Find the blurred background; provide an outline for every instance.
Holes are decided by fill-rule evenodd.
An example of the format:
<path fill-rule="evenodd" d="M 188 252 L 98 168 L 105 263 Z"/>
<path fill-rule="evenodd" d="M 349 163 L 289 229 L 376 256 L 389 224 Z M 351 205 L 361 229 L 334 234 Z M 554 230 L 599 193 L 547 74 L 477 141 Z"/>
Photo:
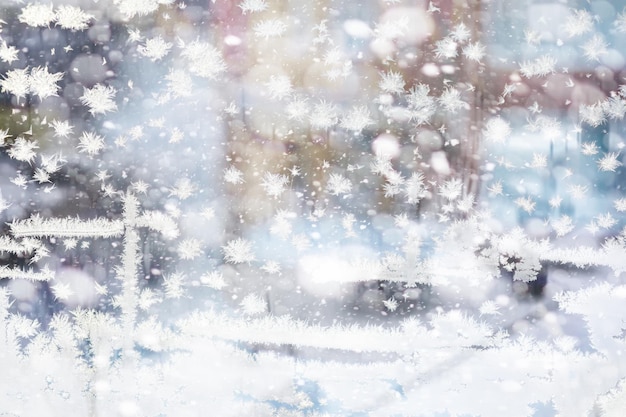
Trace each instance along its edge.
<path fill-rule="evenodd" d="M 9 223 L 39 213 L 42 217 L 121 218 L 123 195 L 135 193 L 144 213 L 175 225 L 169 234 L 141 227 L 140 282 L 146 312 L 176 316 L 176 310 L 210 306 L 252 315 L 260 313 L 287 314 L 329 324 L 339 317 L 376 323 L 449 305 L 475 311 L 489 298 L 511 307 L 498 323 L 524 330 L 555 307 L 549 296 L 563 289 L 585 284 L 596 271 L 577 272 L 569 265 L 541 264 L 536 285 L 510 276 L 521 269 L 519 248 L 486 255 L 493 235 L 506 235 L 519 226 L 528 239 L 549 239 L 555 247 L 597 246 L 623 229 L 623 135 L 626 22 L 620 1 L 273 1 L 146 1 L 143 9 L 127 1 L 51 2 L 56 11 L 61 5 L 77 6 L 90 15 L 84 29 L 76 30 L 49 22 L 38 25 L 24 16 L 24 5 L 6 1 L 1 4 L 0 69 L 4 82 L 0 99 L 0 192 L 2 233 L 9 236 Z M 48 267 L 55 272 L 55 281 L 2 280 L 17 300 L 15 309 L 42 320 L 63 308 L 81 306 L 114 309 L 107 296 L 121 291 L 115 272 L 123 246 L 122 239 L 56 239 L 43 239 L 39 251 L 0 252 L 2 265 L 23 269 Z M 19 96 L 7 81 L 10 71 L 41 68 L 60 75 L 57 93 L 43 98 L 33 92 Z M 99 86 L 111 87 L 114 108 L 100 112 L 84 100 L 85 92 Z M 84 134 L 95 133 L 103 140 L 101 150 L 86 151 Z M 469 265 L 477 276 L 498 277 L 480 285 L 463 275 Z M 155 310 L 151 299 L 164 299 L 169 309 Z M 58 282 L 70 286 L 71 295 L 54 292 Z M 562 333 L 562 323 L 547 330 Z M 449 232 L 456 223 L 464 230 Z M 472 259 L 458 258 L 464 250 Z M 175 281 L 182 292 L 170 290 Z"/>

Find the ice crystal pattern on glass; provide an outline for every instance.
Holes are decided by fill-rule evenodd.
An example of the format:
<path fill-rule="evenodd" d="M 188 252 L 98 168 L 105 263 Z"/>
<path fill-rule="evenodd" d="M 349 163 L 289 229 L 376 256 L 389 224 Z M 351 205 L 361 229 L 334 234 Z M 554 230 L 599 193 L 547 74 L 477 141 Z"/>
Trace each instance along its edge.
<path fill-rule="evenodd" d="M 188 2 L 177 0 L 5 2 L 0 23 L 0 272 L 0 416 L 61 415 L 176 416 L 212 413 L 221 416 L 444 416 L 622 415 L 626 396 L 626 373 L 623 366 L 625 305 L 626 197 L 623 190 L 626 104 L 625 57 L 626 12 L 620 2 L 443 2 L 439 1 L 289 2 L 258 0 Z"/>

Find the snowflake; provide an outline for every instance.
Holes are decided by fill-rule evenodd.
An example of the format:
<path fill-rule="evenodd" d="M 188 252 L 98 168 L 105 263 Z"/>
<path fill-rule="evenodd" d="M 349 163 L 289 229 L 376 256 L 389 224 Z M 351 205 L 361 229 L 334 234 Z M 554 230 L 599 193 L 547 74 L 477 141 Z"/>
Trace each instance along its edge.
<path fill-rule="evenodd" d="M 170 189 L 170 195 L 177 196 L 180 200 L 184 200 L 192 196 L 196 192 L 197 188 L 195 184 L 191 182 L 191 180 L 187 178 L 180 178 L 176 183 L 175 187 Z"/>
<path fill-rule="evenodd" d="M 270 260 L 265 262 L 265 264 L 259 268 L 269 274 L 280 274 L 281 272 L 281 268 L 279 263 L 275 261 Z"/>
<path fill-rule="evenodd" d="M 620 120 L 623 119 L 626 112 L 626 101 L 619 96 L 614 96 L 609 98 L 602 103 L 603 109 L 607 117 Z"/>
<path fill-rule="evenodd" d="M 195 41 L 185 46 L 181 55 L 189 61 L 189 70 L 191 73 L 203 78 L 211 79 L 215 79 L 226 70 L 226 64 L 223 59 L 221 52 L 209 43 Z"/>
<path fill-rule="evenodd" d="M 210 220 L 214 218 L 215 216 L 215 212 L 214 208 L 210 207 L 207 207 L 203 208 L 200 214 L 201 214 L 201 216 L 207 220 Z"/>
<path fill-rule="evenodd" d="M 27 162 L 32 163 L 36 156 L 35 149 L 39 148 L 38 144 L 34 141 L 29 141 L 22 137 L 18 137 L 15 141 L 12 147 L 7 152 L 10 157 L 19 161 Z"/>
<path fill-rule="evenodd" d="M 337 109 L 335 105 L 322 100 L 317 104 L 314 107 L 309 117 L 309 120 L 312 128 L 317 129 L 327 129 L 334 125 L 337 121 Z"/>
<path fill-rule="evenodd" d="M 399 19 L 390 19 L 381 23 L 376 24 L 374 31 L 378 39 L 391 40 L 403 37 L 405 33 L 408 28 L 409 20 L 405 15 Z"/>
<path fill-rule="evenodd" d="M 552 197 L 549 201 L 549 205 L 553 208 L 555 208 L 555 209 L 560 207 L 562 202 L 562 198 L 559 196 L 554 196 L 556 197 Z"/>
<path fill-rule="evenodd" d="M 609 229 L 615 225 L 617 224 L 617 220 L 609 213 L 605 213 L 607 214 L 600 215 L 595 218 L 597 223 L 597 224 L 600 228 Z"/>
<path fill-rule="evenodd" d="M 556 235 L 560 237 L 565 235 L 570 232 L 574 229 L 574 225 L 572 220 L 568 215 L 563 215 L 556 220 L 552 222 L 552 226 L 556 233 Z"/>
<path fill-rule="evenodd" d="M 168 143 L 173 144 L 181 142 L 184 138 L 184 136 L 183 132 L 179 129 L 175 127 L 171 131 L 170 137 L 168 141 Z"/>
<path fill-rule="evenodd" d="M 86 153 L 90 156 L 93 156 L 97 154 L 103 149 L 105 145 L 104 140 L 101 136 L 93 132 L 83 132 L 82 136 L 79 139 L 79 143 L 77 147 L 78 151 Z"/>
<path fill-rule="evenodd" d="M 479 310 L 481 316 L 486 315 L 500 315 L 502 314 L 498 311 L 500 307 L 497 303 L 491 300 L 486 300 L 488 301 L 483 302 L 480 307 Z"/>
<path fill-rule="evenodd" d="M 525 30 L 524 33 L 524 37 L 527 44 L 531 45 L 535 45 L 539 44 L 542 38 L 542 34 L 535 31 L 529 30 Z"/>
<path fill-rule="evenodd" d="M 535 209 L 535 207 L 536 203 L 529 197 L 521 197 L 517 199 L 516 198 L 515 203 L 516 205 L 529 214 L 533 214 L 532 213 Z"/>
<path fill-rule="evenodd" d="M 154 62 L 160 60 L 166 56 L 169 52 L 173 44 L 166 42 L 160 35 L 153 38 L 147 39 L 144 45 L 140 45 L 138 48 L 138 52 L 143 56 L 150 58 L 150 60 Z"/>
<path fill-rule="evenodd" d="M 603 103 L 599 102 L 591 105 L 587 105 L 581 104 L 579 108 L 579 113 L 581 122 L 589 125 L 593 127 L 601 126 L 606 120 L 606 116 L 604 110 Z"/>
<path fill-rule="evenodd" d="M 461 212 L 465 213 L 469 212 L 473 208 L 475 200 L 475 196 L 472 194 L 468 194 L 460 200 L 457 204 L 457 209 Z"/>
<path fill-rule="evenodd" d="M 397 300 L 394 300 L 396 299 L 392 297 L 388 299 L 383 301 L 383 305 L 390 311 L 392 312 L 396 310 L 398 308 L 399 304 Z"/>
<path fill-rule="evenodd" d="M 280 20 L 276 19 L 268 19 L 260 22 L 255 25 L 253 29 L 255 36 L 267 39 L 271 37 L 278 37 L 282 35 L 287 29 L 287 25 Z"/>
<path fill-rule="evenodd" d="M 166 298 L 172 298 L 176 299 L 181 298 L 184 294 L 184 286 L 185 276 L 181 273 L 177 272 L 164 277 L 163 285 Z"/>
<path fill-rule="evenodd" d="M 242 238 L 238 238 L 230 241 L 222 248 L 224 255 L 224 259 L 226 263 L 238 264 L 243 263 L 251 263 L 254 259 L 254 255 L 252 251 L 252 244 L 248 241 Z"/>
<path fill-rule="evenodd" d="M 502 143 L 511 135 L 512 131 L 510 124 L 506 121 L 499 117 L 495 117 L 490 119 L 486 124 L 485 129 L 483 133 L 486 140 L 491 141 L 497 143 Z"/>
<path fill-rule="evenodd" d="M 54 130 L 54 137 L 67 138 L 73 133 L 73 126 L 67 120 L 59 121 L 55 119 L 51 122 L 51 126 Z"/>
<path fill-rule="evenodd" d="M 622 33 L 626 33 L 626 11 L 622 11 L 616 18 L 614 22 L 614 24 L 616 27 L 618 32 Z"/>
<path fill-rule="evenodd" d="M 415 172 L 404 182 L 404 194 L 406 198 L 406 202 L 409 204 L 417 204 L 426 194 L 426 187 L 424 181 L 424 175 L 420 172 Z"/>
<path fill-rule="evenodd" d="M 570 38 L 590 32 L 593 30 L 593 18 L 588 11 L 584 10 L 572 10 L 573 13 L 569 15 L 564 26 L 565 31 Z"/>
<path fill-rule="evenodd" d="M 182 241 L 177 247 L 177 251 L 181 259 L 188 260 L 196 258 L 202 254 L 202 242 L 196 239 L 190 238 Z"/>
<path fill-rule="evenodd" d="M 245 315 L 256 315 L 264 313 L 267 311 L 267 304 L 265 300 L 258 296 L 254 294 L 247 294 L 243 299 L 240 304 L 242 311 Z"/>
<path fill-rule="evenodd" d="M 62 240 L 65 250 L 72 250 L 77 248 L 78 240 L 75 238 L 67 238 Z"/>
<path fill-rule="evenodd" d="M 537 76 L 544 76 L 555 72 L 555 67 L 557 60 L 552 56 L 547 54 L 538 58 L 533 61 L 526 61 L 520 64 L 520 72 L 523 76 L 527 78 L 531 78 Z"/>
<path fill-rule="evenodd" d="M 50 96 L 57 96 L 57 93 L 60 87 L 56 83 L 60 81 L 63 77 L 63 73 L 50 73 L 47 67 L 36 67 L 31 70 L 29 83 L 30 87 L 30 92 L 34 95 L 39 96 L 42 100 Z"/>
<path fill-rule="evenodd" d="M 192 95 L 193 87 L 193 82 L 191 78 L 187 72 L 182 70 L 175 69 L 170 71 L 168 75 L 165 78 L 167 82 L 167 86 L 170 93 L 175 97 L 187 97 Z"/>
<path fill-rule="evenodd" d="M 263 177 L 262 186 L 265 190 L 268 196 L 277 198 L 285 191 L 286 187 L 289 182 L 289 178 L 285 175 L 266 172 Z"/>
<path fill-rule="evenodd" d="M 463 184 L 461 180 L 457 178 L 453 178 L 444 182 L 443 184 L 439 186 L 439 195 L 443 196 L 446 199 L 451 201 L 455 200 L 461 196 Z"/>
<path fill-rule="evenodd" d="M 543 168 L 547 167 L 547 156 L 541 153 L 533 153 L 533 159 L 529 166 L 532 168 Z"/>
<path fill-rule="evenodd" d="M 127 20 L 132 18 L 136 16 L 145 16 L 154 12 L 158 9 L 160 1 L 156 0 L 113 0 L 113 2 L 118 8 L 120 12 Z"/>
<path fill-rule="evenodd" d="M 310 110 L 306 98 L 296 97 L 292 101 L 288 103 L 285 109 L 285 112 L 289 120 L 304 121 L 308 116 Z"/>
<path fill-rule="evenodd" d="M 590 156 L 594 155 L 598 153 L 598 149 L 596 144 L 592 142 L 585 142 L 583 143 L 582 144 L 582 148 L 581 152 L 583 155 Z"/>
<path fill-rule="evenodd" d="M 5 40 L 0 43 L 0 60 L 9 64 L 10 64 L 14 61 L 18 60 L 18 53 L 19 53 L 18 49 L 13 46 L 8 46 Z"/>
<path fill-rule="evenodd" d="M 147 194 L 149 187 L 147 183 L 142 180 L 136 180 L 138 181 L 131 182 L 131 187 L 134 192 L 138 194 Z"/>
<path fill-rule="evenodd" d="M 80 98 L 81 103 L 89 107 L 89 111 L 92 115 L 105 113 L 117 110 L 117 106 L 114 101 L 114 97 L 117 91 L 112 87 L 99 84 L 90 89 L 86 87 L 83 94 Z"/>
<path fill-rule="evenodd" d="M 269 92 L 272 99 L 276 99 L 281 100 L 286 97 L 290 96 L 293 90 L 291 81 L 288 76 L 284 75 L 273 75 L 270 77 L 270 81 L 265 84 Z"/>
<path fill-rule="evenodd" d="M 59 300 L 64 301 L 68 300 L 75 294 L 68 283 L 57 282 L 55 285 L 51 286 L 52 291 L 55 297 L 55 300 Z"/>
<path fill-rule="evenodd" d="M 18 17 L 20 22 L 33 27 L 48 27 L 57 17 L 53 9 L 53 4 L 34 4 L 30 3 L 22 9 Z"/>
<path fill-rule="evenodd" d="M 7 71 L 5 77 L 0 82 L 0 87 L 1 91 L 10 93 L 16 96 L 18 100 L 26 97 L 30 90 L 30 76 L 28 72 L 28 67 L 23 69 L 15 69 Z"/>
<path fill-rule="evenodd" d="M 265 0 L 243 0 L 239 5 L 242 11 L 242 14 L 246 14 L 248 12 L 258 12 L 266 10 L 268 6 Z"/>
<path fill-rule="evenodd" d="M 618 167 L 623 164 L 618 160 L 618 153 L 612 152 L 607 154 L 602 158 L 597 161 L 598 166 L 600 171 L 607 171 L 614 172 Z"/>
<path fill-rule="evenodd" d="M 224 174 L 223 177 L 226 182 L 236 185 L 244 183 L 243 172 L 238 169 L 234 166 L 231 166 L 224 170 Z"/>
<path fill-rule="evenodd" d="M 206 273 L 200 277 L 200 283 L 212 289 L 220 290 L 227 286 L 226 282 L 222 274 L 216 271 L 209 272 L 211 273 Z"/>
<path fill-rule="evenodd" d="M 456 41 L 450 37 L 447 37 L 435 43 L 435 55 L 437 59 L 444 58 L 451 59 L 457 56 L 457 46 L 458 46 Z"/>
<path fill-rule="evenodd" d="M 568 192 L 571 196 L 573 199 L 578 200 L 583 198 L 587 192 L 588 191 L 588 187 L 583 185 L 577 184 L 573 184 L 575 185 L 570 185 L 568 188 Z"/>
<path fill-rule="evenodd" d="M 329 177 L 327 185 L 327 190 L 330 194 L 337 195 L 342 194 L 346 194 L 350 192 L 352 188 L 352 183 L 348 179 L 341 175 L 332 173 Z"/>
<path fill-rule="evenodd" d="M 459 109 L 465 106 L 467 104 L 461 100 L 461 94 L 457 89 L 453 88 L 446 88 L 441 95 L 438 100 L 439 104 L 448 112 L 455 113 Z"/>
<path fill-rule="evenodd" d="M 379 87 L 383 92 L 393 94 L 400 94 L 404 92 L 404 85 L 405 83 L 401 73 L 390 71 L 385 73 L 381 73 L 381 79 L 379 83 Z"/>
<path fill-rule="evenodd" d="M 479 42 L 475 42 L 467 45 L 463 48 L 462 52 L 465 57 L 470 60 L 480 63 L 482 59 L 486 54 L 486 47 Z"/>
<path fill-rule="evenodd" d="M 602 36 L 596 33 L 591 39 L 584 43 L 581 47 L 585 56 L 587 60 L 592 61 L 600 61 L 600 56 L 608 54 L 608 45 Z"/>
<path fill-rule="evenodd" d="M 10 179 L 11 182 L 18 187 L 25 189 L 27 188 L 28 180 L 23 174 L 19 173 L 16 177 Z"/>
<path fill-rule="evenodd" d="M 374 122 L 371 118 L 370 113 L 366 106 L 357 106 L 359 107 L 354 107 L 341 119 L 340 126 L 345 129 L 350 130 L 356 133 L 361 131 L 368 126 L 373 124 Z"/>
<path fill-rule="evenodd" d="M 34 173 L 33 176 L 33 180 L 40 184 L 46 183 L 50 183 L 51 182 L 50 178 L 50 174 L 44 170 L 40 168 L 36 168 Z"/>
<path fill-rule="evenodd" d="M 501 180 L 499 180 L 495 182 L 487 189 L 491 195 L 495 196 L 504 194 L 503 193 L 503 188 Z"/>
<path fill-rule="evenodd" d="M 454 28 L 450 34 L 450 37 L 454 40 L 458 42 L 463 43 L 469 40 L 471 36 L 471 33 L 468 27 L 462 22 L 454 26 Z"/>
<path fill-rule="evenodd" d="M 61 5 L 57 10 L 55 16 L 56 24 L 61 27 L 73 31 L 88 29 L 88 22 L 95 17 L 86 13 L 78 7 L 66 5 Z"/>
<path fill-rule="evenodd" d="M 619 212 L 625 212 L 626 210 L 626 198 L 619 198 L 621 199 L 614 200 L 614 208 Z"/>
<path fill-rule="evenodd" d="M 414 120 L 418 125 L 428 123 L 430 119 L 436 112 L 436 106 L 435 99 L 429 95 L 430 87 L 424 84 L 420 84 L 413 86 L 406 97 L 411 120 Z"/>

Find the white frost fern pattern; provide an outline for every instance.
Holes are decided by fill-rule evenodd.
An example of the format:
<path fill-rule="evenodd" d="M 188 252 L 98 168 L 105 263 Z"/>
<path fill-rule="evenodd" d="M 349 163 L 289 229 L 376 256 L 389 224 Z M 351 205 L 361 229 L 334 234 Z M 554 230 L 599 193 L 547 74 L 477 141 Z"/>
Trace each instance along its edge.
<path fill-rule="evenodd" d="M 253 0 L 188 2 L 177 0 L 59 1 L 4 3 L 0 31 L 0 416 L 136 416 L 381 417 L 622 416 L 626 407 L 626 197 L 625 193 L 626 11 L 620 1 L 589 2 L 441 1 L 366 0 L 356 5 L 346 2 Z"/>

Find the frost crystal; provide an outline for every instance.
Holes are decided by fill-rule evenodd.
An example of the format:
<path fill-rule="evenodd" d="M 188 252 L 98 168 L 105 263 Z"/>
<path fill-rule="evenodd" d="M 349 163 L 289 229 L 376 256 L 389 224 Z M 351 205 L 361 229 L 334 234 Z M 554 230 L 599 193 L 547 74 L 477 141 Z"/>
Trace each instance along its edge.
<path fill-rule="evenodd" d="M 374 122 L 371 118 L 369 110 L 364 106 L 357 106 L 359 107 L 354 107 L 341 119 L 340 126 L 345 129 L 350 130 L 354 132 L 359 132 L 368 126 L 374 123 Z"/>
<path fill-rule="evenodd" d="M 196 239 L 190 238 L 191 239 L 186 239 L 181 242 L 178 246 L 177 251 L 181 259 L 190 260 L 196 258 L 202 254 L 202 242 Z"/>
<path fill-rule="evenodd" d="M 330 174 L 329 179 L 327 185 L 327 190 L 330 194 L 337 195 L 342 194 L 346 194 L 350 192 L 352 188 L 352 183 L 348 179 L 343 176 L 339 174 Z"/>
<path fill-rule="evenodd" d="M 287 25 L 280 20 L 276 19 L 267 19 L 269 20 L 264 20 L 258 23 L 254 26 L 253 30 L 256 36 L 261 38 L 268 39 L 272 37 L 278 37 L 282 35 L 287 29 Z"/>
<path fill-rule="evenodd" d="M 246 263 L 251 263 L 254 259 L 254 255 L 252 251 L 252 246 L 251 242 L 241 238 L 237 238 L 237 239 L 229 241 L 226 245 L 222 247 L 225 262 L 235 264 Z"/>
<path fill-rule="evenodd" d="M 573 37 L 581 35 L 593 31 L 593 18 L 589 12 L 585 10 L 573 10 L 571 15 L 570 13 L 565 24 L 565 30 L 569 37 Z"/>
<path fill-rule="evenodd" d="M 18 98 L 25 98 L 30 91 L 30 78 L 27 67 L 24 69 L 17 69 L 9 70 L 0 82 L 0 88 L 3 92 L 7 92 L 12 94 Z"/>
<path fill-rule="evenodd" d="M 223 177 L 226 182 L 236 185 L 241 184 L 245 182 L 243 178 L 243 173 L 238 169 L 234 166 L 230 166 L 230 167 L 225 170 L 224 169 L 224 173 Z"/>
<path fill-rule="evenodd" d="M 454 39 L 450 38 L 445 38 L 435 43 L 435 53 L 437 58 L 444 58 L 451 59 L 457 56 L 457 43 Z"/>
<path fill-rule="evenodd" d="M 404 92 L 404 80 L 401 74 L 393 71 L 389 71 L 389 72 L 381 74 L 381 78 L 379 86 L 382 91 L 386 93 L 396 94 L 400 94 Z"/>
<path fill-rule="evenodd" d="M 195 41 L 185 46 L 181 54 L 189 62 L 189 70 L 191 73 L 203 78 L 216 79 L 220 74 L 226 70 L 226 65 L 220 52 L 213 46 L 208 43 L 197 41 Z"/>
<path fill-rule="evenodd" d="M 312 128 L 319 129 L 327 129 L 336 124 L 338 115 L 337 114 L 337 109 L 334 104 L 325 101 L 321 101 L 315 105 L 309 117 L 310 123 Z"/>
<path fill-rule="evenodd" d="M 88 28 L 88 22 L 95 17 L 86 13 L 78 7 L 67 5 L 61 5 L 57 10 L 55 16 L 56 24 L 64 29 L 75 31 L 83 30 Z"/>
<path fill-rule="evenodd" d="M 46 27 L 57 18 L 53 8 L 53 4 L 36 4 L 30 3 L 23 8 L 19 16 L 19 21 L 33 27 Z"/>
<path fill-rule="evenodd" d="M 598 166 L 600 171 L 607 171 L 614 172 L 618 167 L 623 164 L 618 160 L 618 153 L 612 152 L 607 154 L 602 158 L 597 161 Z"/>
<path fill-rule="evenodd" d="M 145 44 L 138 47 L 139 53 L 144 56 L 151 59 L 153 62 L 160 60 L 166 56 L 173 45 L 163 40 L 162 36 L 158 36 L 153 38 L 146 40 Z"/>
<path fill-rule="evenodd" d="M 10 64 L 14 61 L 18 60 L 18 55 L 19 51 L 13 46 L 8 46 L 5 40 L 0 43 L 0 60 L 9 64 Z"/>
<path fill-rule="evenodd" d="M 495 117 L 490 119 L 487 123 L 485 127 L 484 134 L 485 139 L 491 141 L 498 143 L 502 143 L 510 136 L 512 131 L 510 126 L 508 122 L 499 117 Z"/>
<path fill-rule="evenodd" d="M 90 89 L 86 87 L 83 94 L 80 98 L 81 103 L 89 107 L 90 114 L 103 114 L 117 110 L 117 106 L 115 103 L 114 98 L 117 91 L 112 87 L 99 84 Z"/>
<path fill-rule="evenodd" d="M 90 156 L 93 156 L 97 154 L 105 147 L 104 140 L 101 136 L 93 132 L 83 132 L 82 136 L 79 139 L 79 143 L 77 147 L 78 150 L 87 154 Z"/>
<path fill-rule="evenodd" d="M 461 93 L 457 89 L 453 88 L 447 88 L 441 95 L 438 100 L 439 104 L 447 111 L 451 113 L 455 113 L 458 110 L 464 107 L 466 104 L 461 98 Z"/>
<path fill-rule="evenodd" d="M 13 145 L 7 153 L 10 157 L 19 161 L 22 161 L 30 163 L 35 159 L 36 155 L 35 149 L 38 149 L 39 147 L 36 141 L 29 141 L 22 137 L 18 137 L 15 141 Z"/>
<path fill-rule="evenodd" d="M 277 198 L 285 191 L 286 187 L 289 182 L 289 178 L 282 174 L 277 174 L 266 172 L 264 175 L 262 185 L 266 192 L 268 196 Z"/>
<path fill-rule="evenodd" d="M 475 42 L 467 45 L 463 49 L 463 56 L 470 60 L 480 63 L 482 59 L 486 54 L 486 47 L 479 42 Z"/>
<path fill-rule="evenodd" d="M 238 5 L 241 9 L 243 14 L 245 14 L 248 12 L 260 12 L 266 10 L 268 6 L 265 0 L 244 0 Z"/>
<path fill-rule="evenodd" d="M 520 64 L 520 72 L 523 76 L 527 78 L 538 77 L 544 76 L 555 72 L 555 67 L 557 60 L 553 56 L 549 55 L 544 55 L 533 61 L 526 61 Z"/>
<path fill-rule="evenodd" d="M 240 303 L 241 308 L 244 314 L 249 316 L 261 314 L 267 311 L 267 307 L 266 302 L 258 296 L 254 294 L 248 294 Z"/>
<path fill-rule="evenodd" d="M 36 67 L 31 70 L 30 77 L 30 92 L 34 95 L 39 96 L 42 100 L 50 96 L 57 96 L 57 93 L 60 87 L 56 83 L 60 81 L 63 77 L 63 73 L 50 73 L 47 67 Z"/>
<path fill-rule="evenodd" d="M 581 47 L 585 56 L 587 60 L 592 61 L 599 61 L 601 56 L 608 54 L 608 45 L 602 36 L 596 33 L 591 39 L 584 43 Z"/>
<path fill-rule="evenodd" d="M 282 75 L 276 76 L 272 75 L 269 81 L 266 85 L 272 99 L 282 100 L 282 99 L 291 95 L 293 89 L 292 86 L 291 81 L 288 76 Z"/>

